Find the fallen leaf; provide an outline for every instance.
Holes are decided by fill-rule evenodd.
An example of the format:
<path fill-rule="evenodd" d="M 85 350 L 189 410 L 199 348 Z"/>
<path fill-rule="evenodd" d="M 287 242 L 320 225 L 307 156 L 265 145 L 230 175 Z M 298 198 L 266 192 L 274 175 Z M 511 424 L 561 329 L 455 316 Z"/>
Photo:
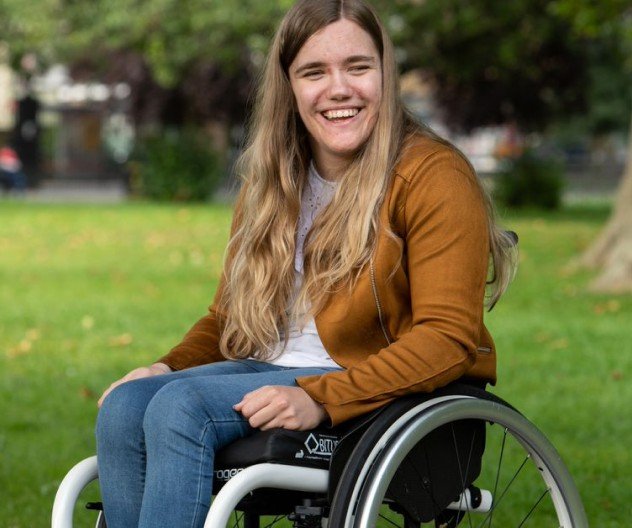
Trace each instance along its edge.
<path fill-rule="evenodd" d="M 132 343 L 133 339 L 132 335 L 128 333 L 123 334 L 110 338 L 109 342 L 110 346 L 127 346 Z"/>
<path fill-rule="evenodd" d="M 88 387 L 84 386 L 82 386 L 79 391 L 80 395 L 83 399 L 95 399 L 97 395 L 96 394 L 93 390 Z"/>
<path fill-rule="evenodd" d="M 550 342 L 549 347 L 553 350 L 559 350 L 568 348 L 569 344 L 569 343 L 568 339 L 564 338 L 560 338 Z"/>
<path fill-rule="evenodd" d="M 612 299 L 605 302 L 594 305 L 593 310 L 595 314 L 600 315 L 607 313 L 617 313 L 621 308 L 621 302 L 615 299 Z"/>
<path fill-rule="evenodd" d="M 26 339 L 33 341 L 37 340 L 40 338 L 41 334 L 40 330 L 37 328 L 34 328 L 27 330 L 25 334 Z"/>
<path fill-rule="evenodd" d="M 607 309 L 608 307 L 609 312 L 614 313 L 619 311 L 621 307 L 621 305 L 620 301 L 615 299 L 611 299 L 606 303 Z"/>
<path fill-rule="evenodd" d="M 544 343 L 550 340 L 552 336 L 549 332 L 544 331 L 536 334 L 535 334 L 534 338 L 535 342 L 540 343 Z"/>

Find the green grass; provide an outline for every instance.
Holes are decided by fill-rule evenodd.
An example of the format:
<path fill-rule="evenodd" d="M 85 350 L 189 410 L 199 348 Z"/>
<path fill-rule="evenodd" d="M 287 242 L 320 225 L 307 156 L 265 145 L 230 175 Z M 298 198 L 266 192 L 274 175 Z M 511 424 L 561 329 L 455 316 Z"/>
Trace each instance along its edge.
<path fill-rule="evenodd" d="M 164 353 L 205 310 L 215 289 L 230 221 L 230 209 L 224 206 L 181 206 L 134 204 L 115 206 L 72 206 L 0 202 L 0 520 L 0 528 L 47 526 L 54 494 L 63 475 L 75 462 L 94 452 L 93 428 L 98 394 L 113 380 L 135 366 L 150 362 Z M 629 327 L 632 298 L 597 295 L 586 291 L 590 273 L 569 267 L 569 262 L 591 241 L 607 217 L 607 206 L 574 206 L 556 214 L 525 213 L 506 215 L 503 224 L 521 234 L 521 269 L 508 294 L 487 318 L 499 350 L 499 385 L 493 390 L 513 403 L 543 430 L 560 451 L 580 488 L 592 526 L 627 527 L 632 513 L 629 500 L 631 422 L 629 416 L 632 386 L 629 381 L 632 352 Z"/>

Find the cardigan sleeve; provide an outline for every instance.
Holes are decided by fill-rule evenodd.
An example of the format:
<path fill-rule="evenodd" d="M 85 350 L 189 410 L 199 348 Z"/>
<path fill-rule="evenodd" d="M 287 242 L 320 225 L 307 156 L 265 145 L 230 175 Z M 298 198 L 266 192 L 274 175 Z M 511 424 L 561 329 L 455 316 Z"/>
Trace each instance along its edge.
<path fill-rule="evenodd" d="M 220 297 L 223 280 L 222 277 L 213 303 L 209 308 L 208 313 L 196 322 L 186 334 L 180 343 L 174 347 L 165 355 L 156 361 L 167 364 L 172 370 L 179 370 L 223 360 L 224 358 L 220 352 L 219 345 L 221 326 L 221 318 L 217 308 L 217 303 Z"/>
<path fill-rule="evenodd" d="M 488 221 L 483 197 L 475 175 L 462 157 L 446 147 L 411 164 L 405 201 L 402 212 L 404 228 L 404 257 L 410 289 L 411 326 L 388 346 L 344 370 L 323 375 L 298 378 L 297 382 L 313 399 L 323 404 L 334 425 L 374 409 L 400 396 L 416 392 L 429 392 L 461 377 L 474 362 L 482 320 L 489 254 Z"/>

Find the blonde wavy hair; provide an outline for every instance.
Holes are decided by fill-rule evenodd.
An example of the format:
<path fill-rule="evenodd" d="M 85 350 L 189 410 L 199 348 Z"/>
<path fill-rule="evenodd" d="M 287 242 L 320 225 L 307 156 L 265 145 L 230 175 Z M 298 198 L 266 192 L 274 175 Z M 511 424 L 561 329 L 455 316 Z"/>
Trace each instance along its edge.
<path fill-rule="evenodd" d="M 405 111 L 399 96 L 399 81 L 392 43 L 373 9 L 362 0 L 300 0 L 287 12 L 274 36 L 257 92 L 246 147 L 237 164 L 237 172 L 243 180 L 232 234 L 228 247 L 219 309 L 224 323 L 219 347 L 226 358 L 270 359 L 283 336 L 288 337 L 290 325 L 308 313 L 314 316 L 321 310 L 331 293 L 345 287 L 351 288 L 372 257 L 378 232 L 378 214 L 389 183 L 389 177 L 407 138 L 419 132 L 441 142 L 448 143 L 422 125 L 417 124 Z M 370 136 L 343 174 L 331 203 L 315 221 L 305 243 L 304 275 L 300 291 L 295 295 L 294 257 L 296 228 L 311 155 L 307 132 L 293 103 L 294 97 L 289 78 L 289 68 L 303 45 L 317 31 L 342 18 L 354 22 L 370 35 L 381 57 L 382 81 L 382 97 L 375 126 Z M 494 275 L 491 303 L 495 302 L 508 283 L 511 272 L 505 252 L 507 241 L 495 226 L 491 202 L 487 199 L 490 221 L 491 247 Z"/>

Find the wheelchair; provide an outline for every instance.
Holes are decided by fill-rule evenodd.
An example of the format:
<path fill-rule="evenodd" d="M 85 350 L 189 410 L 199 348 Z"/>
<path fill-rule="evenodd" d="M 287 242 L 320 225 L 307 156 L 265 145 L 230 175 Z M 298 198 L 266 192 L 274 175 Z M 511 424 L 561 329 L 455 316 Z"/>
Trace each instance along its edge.
<path fill-rule="evenodd" d="M 586 528 L 588 524 L 579 494 L 568 471 L 554 447 L 536 427 L 511 405 L 481 387 L 462 382 L 457 382 L 428 394 L 419 394 L 403 397 L 376 411 L 334 428 L 321 428 L 304 432 L 279 429 L 259 432 L 231 444 L 216 454 L 213 489 L 214 497 L 204 528 L 279 526 L 299 528 L 372 528 L 433 526 L 437 528 L 511 526 Z M 52 528 L 72 528 L 76 502 L 82 489 L 97 477 L 96 456 L 78 463 L 64 478 L 58 490 L 53 508 Z M 103 512 L 99 510 L 95 528 L 106 528 Z M 90 503 L 89 508 L 100 509 L 100 503 Z"/>

